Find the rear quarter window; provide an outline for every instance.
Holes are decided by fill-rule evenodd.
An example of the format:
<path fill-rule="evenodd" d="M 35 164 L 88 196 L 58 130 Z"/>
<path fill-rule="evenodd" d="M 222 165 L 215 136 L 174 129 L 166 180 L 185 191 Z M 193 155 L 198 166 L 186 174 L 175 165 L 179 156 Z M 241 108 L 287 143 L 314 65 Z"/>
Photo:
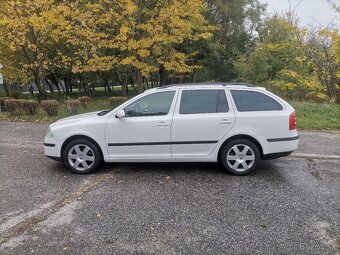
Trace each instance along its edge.
<path fill-rule="evenodd" d="M 231 90 L 231 93 L 235 103 L 236 107 L 239 112 L 254 111 L 274 111 L 283 110 L 283 106 L 281 104 L 271 97 L 260 92 L 255 91 L 237 90 Z"/>

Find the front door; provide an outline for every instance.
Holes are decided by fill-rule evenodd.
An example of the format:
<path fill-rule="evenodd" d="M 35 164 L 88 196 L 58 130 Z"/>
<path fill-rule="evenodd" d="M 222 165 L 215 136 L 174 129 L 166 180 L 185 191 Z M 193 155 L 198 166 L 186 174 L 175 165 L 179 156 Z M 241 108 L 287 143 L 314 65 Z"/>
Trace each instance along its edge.
<path fill-rule="evenodd" d="M 162 159 L 171 158 L 170 133 L 175 101 L 176 90 L 168 90 L 149 94 L 131 103 L 124 108 L 125 113 L 125 117 L 119 118 L 112 117 L 107 123 L 106 128 L 106 139 L 109 156 L 113 161 L 127 161 L 132 160 L 147 161 L 151 159 Z"/>

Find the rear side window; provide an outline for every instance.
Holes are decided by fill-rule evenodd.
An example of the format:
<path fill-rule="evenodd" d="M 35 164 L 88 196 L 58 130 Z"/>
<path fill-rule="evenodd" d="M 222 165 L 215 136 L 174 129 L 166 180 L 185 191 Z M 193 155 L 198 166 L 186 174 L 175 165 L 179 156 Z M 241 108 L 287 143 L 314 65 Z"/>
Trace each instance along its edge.
<path fill-rule="evenodd" d="M 253 111 L 270 111 L 283 110 L 283 109 L 282 105 L 272 98 L 260 92 L 252 91 L 235 90 L 231 90 L 232 95 L 238 111 L 240 112 Z"/>
<path fill-rule="evenodd" d="M 183 90 L 182 93 L 180 107 L 180 111 L 179 109 L 180 114 L 192 114 L 209 113 L 213 113 L 228 112 L 229 110 L 225 92 L 224 90 Z"/>

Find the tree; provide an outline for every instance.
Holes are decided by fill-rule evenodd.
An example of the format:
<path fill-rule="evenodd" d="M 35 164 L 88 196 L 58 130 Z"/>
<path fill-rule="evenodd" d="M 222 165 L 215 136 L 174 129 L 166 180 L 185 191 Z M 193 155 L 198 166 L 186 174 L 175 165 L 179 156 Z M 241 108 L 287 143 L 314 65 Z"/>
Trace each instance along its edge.
<path fill-rule="evenodd" d="M 319 81 L 325 89 L 326 94 L 330 98 L 335 98 L 336 102 L 340 104 L 340 84 L 339 69 L 340 67 L 339 54 L 340 35 L 338 30 L 322 29 L 318 29 L 316 30 L 310 29 L 307 35 L 307 37 L 304 42 L 300 37 L 300 44 L 309 60 L 311 61 L 314 72 Z"/>
<path fill-rule="evenodd" d="M 43 85 L 43 81 L 48 72 L 50 72 L 54 65 L 54 59 L 51 58 L 51 52 L 53 48 L 53 42 L 45 25 L 45 19 L 47 18 L 53 3 L 53 0 L 1 0 L 2 9 L 0 19 L 0 39 L 2 52 L 6 51 L 10 54 L 7 57 L 7 62 L 11 64 L 12 69 L 20 70 L 20 73 L 27 77 L 36 84 L 42 98 L 45 98 L 45 90 Z"/>
<path fill-rule="evenodd" d="M 61 18 L 53 21 L 53 33 L 56 38 L 63 38 L 69 53 L 68 59 L 72 59 L 72 72 L 90 72 L 119 70 L 123 66 L 132 67 L 137 70 L 139 92 L 143 91 L 142 77 L 147 77 L 152 73 L 162 69 L 179 73 L 190 72 L 195 66 L 190 64 L 191 53 L 187 54 L 181 50 L 181 45 L 185 42 L 209 39 L 213 28 L 207 24 L 202 13 L 207 8 L 202 0 L 153 1 L 131 0 L 102 0 L 97 2 L 87 1 L 62 3 L 60 7 L 55 9 L 55 15 Z"/>
<path fill-rule="evenodd" d="M 251 50 L 256 41 L 256 32 L 262 27 L 262 16 L 265 10 L 265 5 L 256 0 L 208 0 L 209 12 L 207 13 L 207 17 L 212 23 L 217 25 L 219 29 L 215 31 L 213 39 L 206 48 L 207 50 L 207 55 L 203 57 L 203 62 L 211 79 L 216 80 L 223 80 L 228 81 L 238 78 L 238 73 L 235 64 L 240 57 Z"/>

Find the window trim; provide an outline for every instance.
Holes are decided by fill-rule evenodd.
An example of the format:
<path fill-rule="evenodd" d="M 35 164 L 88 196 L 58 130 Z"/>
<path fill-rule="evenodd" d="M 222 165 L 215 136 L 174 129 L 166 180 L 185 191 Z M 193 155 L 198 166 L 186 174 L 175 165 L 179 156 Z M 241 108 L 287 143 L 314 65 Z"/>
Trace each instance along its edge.
<path fill-rule="evenodd" d="M 187 88 L 189 89 L 181 89 L 180 92 L 180 96 L 178 100 L 178 108 L 176 112 L 180 115 L 183 116 L 190 115 L 209 114 L 225 114 L 230 112 L 231 108 L 231 107 L 226 89 L 222 88 L 200 88 L 196 89 L 192 88 Z M 180 112 L 182 99 L 183 93 L 185 91 L 222 91 L 225 93 L 225 97 L 227 105 L 228 108 L 226 112 L 216 112 L 198 113 L 182 113 Z M 217 105 L 216 106 L 217 108 Z"/>
<path fill-rule="evenodd" d="M 281 102 L 281 100 L 280 100 L 270 93 L 269 93 L 266 91 L 260 90 L 262 91 L 250 89 L 229 89 L 228 88 L 230 97 L 233 102 L 234 110 L 240 113 L 255 112 L 268 112 L 283 111 L 286 109 L 286 105 Z M 261 93 L 271 98 L 280 105 L 281 105 L 282 109 L 280 110 L 263 110 L 253 111 L 255 110 L 249 111 L 239 111 L 237 107 L 236 103 L 232 94 L 232 91 L 245 91 Z"/>
<path fill-rule="evenodd" d="M 173 89 L 169 90 L 157 91 L 152 92 L 154 93 L 149 93 L 142 96 L 142 95 L 131 102 L 128 102 L 130 103 L 125 105 L 117 111 L 124 110 L 125 114 L 126 114 L 125 109 L 132 104 L 136 102 L 141 99 L 151 95 L 162 93 L 170 92 L 174 92 L 173 98 L 171 103 L 170 106 L 168 113 L 164 115 L 154 115 L 136 116 L 128 116 L 126 115 L 125 118 L 137 118 L 154 117 L 167 116 L 170 114 L 174 114 L 172 113 L 171 113 L 174 107 L 174 102 L 177 98 L 176 93 L 177 95 L 178 91 Z"/>

